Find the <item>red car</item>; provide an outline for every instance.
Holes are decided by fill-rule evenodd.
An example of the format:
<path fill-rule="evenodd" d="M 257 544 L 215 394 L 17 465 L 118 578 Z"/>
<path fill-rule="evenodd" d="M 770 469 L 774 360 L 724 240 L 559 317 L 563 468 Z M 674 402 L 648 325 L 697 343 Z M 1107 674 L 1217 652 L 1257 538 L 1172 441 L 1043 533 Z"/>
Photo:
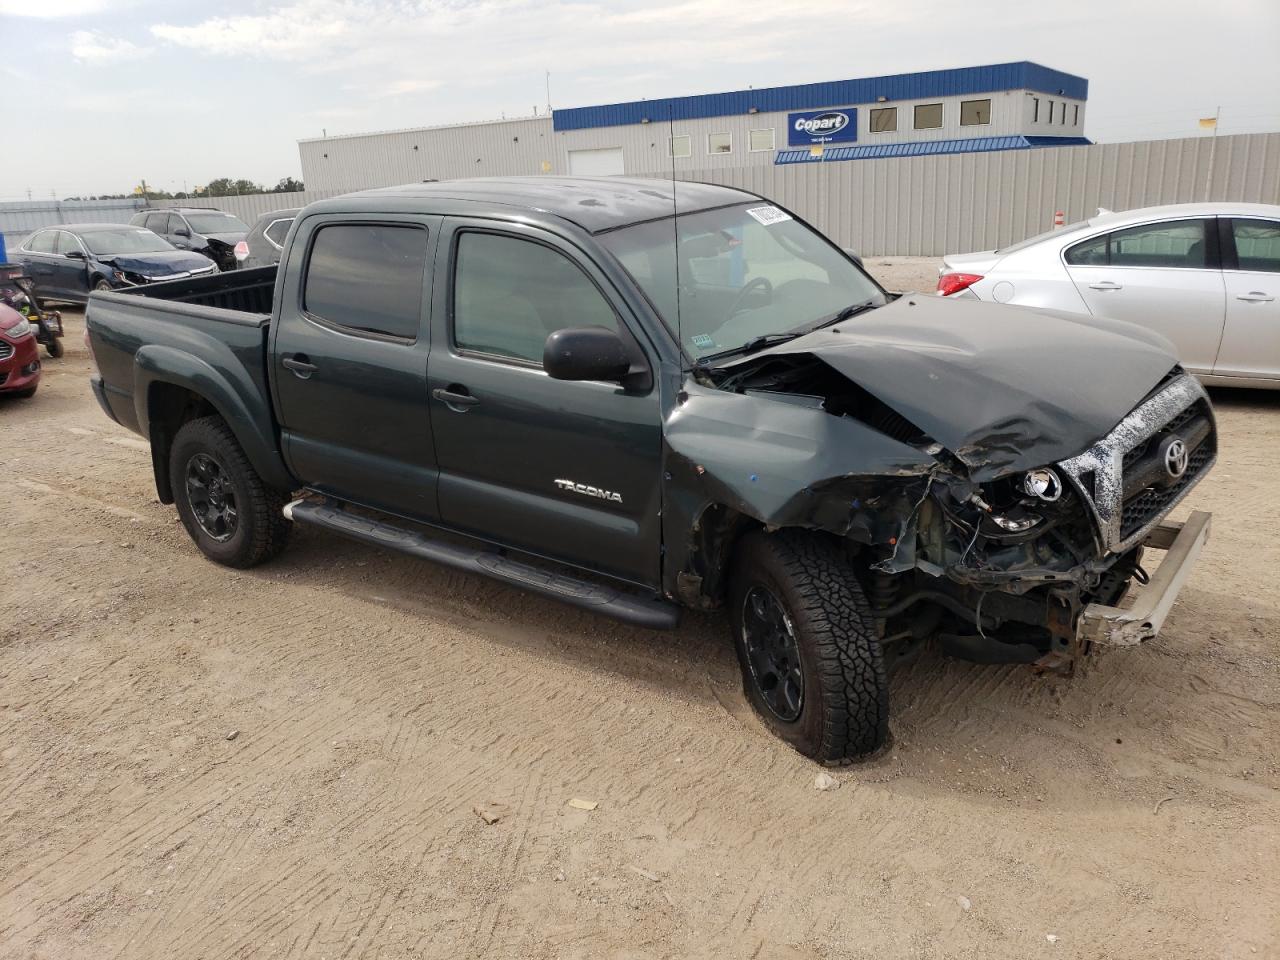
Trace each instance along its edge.
<path fill-rule="evenodd" d="M 40 364 L 33 326 L 23 315 L 0 303 L 0 394 L 10 394 L 22 397 L 29 397 L 35 393 L 40 379 Z"/>

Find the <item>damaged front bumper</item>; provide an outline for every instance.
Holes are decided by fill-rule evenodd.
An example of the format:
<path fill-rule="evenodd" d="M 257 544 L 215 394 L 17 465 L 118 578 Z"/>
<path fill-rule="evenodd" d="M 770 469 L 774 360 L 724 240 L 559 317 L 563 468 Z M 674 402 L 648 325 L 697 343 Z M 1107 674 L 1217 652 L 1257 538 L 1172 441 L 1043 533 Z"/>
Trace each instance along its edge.
<path fill-rule="evenodd" d="M 1078 641 L 1117 646 L 1134 646 L 1154 637 L 1161 628 L 1209 535 L 1211 514 L 1195 510 L 1184 523 L 1164 521 L 1151 530 L 1143 543 L 1146 548 L 1167 551 L 1160 565 L 1129 606 L 1123 607 L 1088 603 L 1078 620 L 1076 634 Z"/>

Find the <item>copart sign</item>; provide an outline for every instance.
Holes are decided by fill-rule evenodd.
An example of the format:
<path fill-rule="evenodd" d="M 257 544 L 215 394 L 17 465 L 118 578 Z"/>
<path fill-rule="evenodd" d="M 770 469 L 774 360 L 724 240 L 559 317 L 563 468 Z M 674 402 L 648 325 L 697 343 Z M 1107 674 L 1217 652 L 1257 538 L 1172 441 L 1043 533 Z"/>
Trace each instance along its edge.
<path fill-rule="evenodd" d="M 793 146 L 804 146 L 831 143 L 852 143 L 857 141 L 857 108 L 842 108 L 793 113 L 788 114 L 788 145 Z"/>

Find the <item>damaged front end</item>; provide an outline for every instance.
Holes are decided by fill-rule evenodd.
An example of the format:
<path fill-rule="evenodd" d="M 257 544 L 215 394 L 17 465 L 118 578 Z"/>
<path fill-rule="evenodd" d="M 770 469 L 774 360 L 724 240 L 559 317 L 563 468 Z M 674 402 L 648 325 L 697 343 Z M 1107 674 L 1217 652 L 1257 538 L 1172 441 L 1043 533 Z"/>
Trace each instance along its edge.
<path fill-rule="evenodd" d="M 1135 581 L 1144 583 L 1143 547 L 1173 548 L 1179 532 L 1161 521 L 1215 462 L 1216 430 L 1205 390 L 1164 352 L 1141 343 L 1149 390 L 1128 380 L 1075 421 L 1068 415 L 1070 390 L 1046 383 L 1033 404 L 1009 409 L 1028 387 L 1010 383 L 1003 406 L 980 386 L 971 400 L 972 381 L 956 375 L 954 357 L 940 361 L 908 403 L 896 403 L 884 368 L 876 368 L 876 336 L 832 351 L 815 341 L 809 350 L 773 350 L 690 379 L 667 428 L 669 474 L 676 482 L 667 506 L 688 537 L 672 589 L 686 605 L 709 606 L 719 599 L 734 537 L 751 526 L 807 528 L 842 539 L 874 613 L 887 656 L 935 636 L 951 654 L 985 662 L 1027 662 L 1065 670 L 1091 642 L 1135 643 L 1156 631 L 1186 573 L 1161 568 L 1163 594 L 1130 618 L 1117 606 Z M 1207 534 L 1207 516 L 1199 515 L 1176 554 L 1187 569 Z M 920 394 L 931 390 L 951 404 L 925 418 Z M 852 376 L 860 365 L 872 372 L 875 394 Z M 913 391 L 909 377 L 898 389 Z"/>

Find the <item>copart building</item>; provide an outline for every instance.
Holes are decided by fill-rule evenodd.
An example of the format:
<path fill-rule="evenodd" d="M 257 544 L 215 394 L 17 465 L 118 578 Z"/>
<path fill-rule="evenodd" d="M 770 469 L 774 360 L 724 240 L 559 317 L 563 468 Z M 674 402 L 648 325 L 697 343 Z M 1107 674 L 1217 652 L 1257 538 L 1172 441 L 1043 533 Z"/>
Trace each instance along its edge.
<path fill-rule="evenodd" d="M 669 175 L 676 172 L 771 164 L 828 163 L 873 158 L 1024 149 L 1090 143 L 1083 136 L 1088 83 L 1084 78 L 1025 61 L 1021 62 L 554 110 L 542 116 L 300 140 L 302 176 L 309 189 L 339 191 L 445 178 L 539 174 L 614 175 Z"/>

